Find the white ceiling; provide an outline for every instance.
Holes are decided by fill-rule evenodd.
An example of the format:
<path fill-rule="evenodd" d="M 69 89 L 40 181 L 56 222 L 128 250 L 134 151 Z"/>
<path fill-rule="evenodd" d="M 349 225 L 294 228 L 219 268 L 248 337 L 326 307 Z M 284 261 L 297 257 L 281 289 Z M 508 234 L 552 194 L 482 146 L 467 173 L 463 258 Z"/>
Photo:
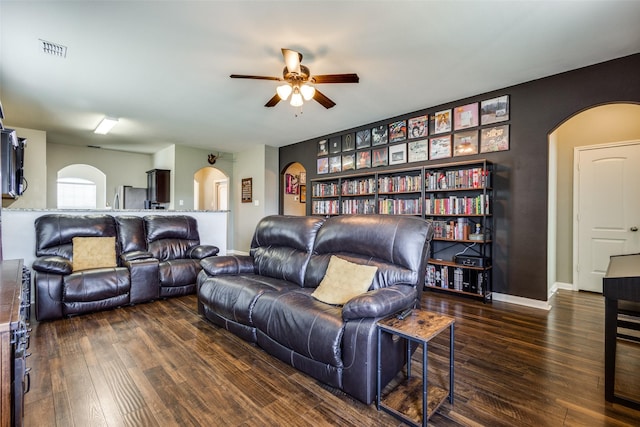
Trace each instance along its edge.
<path fill-rule="evenodd" d="M 0 1 L 0 97 L 6 114 L 5 124 L 47 131 L 48 142 L 99 146 L 118 150 L 153 152 L 174 143 L 227 152 L 239 152 L 258 144 L 282 146 L 561 72 L 640 52 L 640 1 L 160 1 Z M 338 104 L 328 111 L 315 102 L 305 103 L 301 115 L 285 101 L 270 109 L 263 106 L 275 93 L 276 81 L 229 79 L 231 73 L 280 76 L 283 69 L 282 46 L 303 52 L 303 62 L 314 74 L 358 73 L 360 84 L 322 84 L 319 89 Z M 40 49 L 39 38 L 68 46 L 66 59 L 43 55 Z M 120 117 L 120 124 L 106 137 L 91 133 L 104 115 Z"/>

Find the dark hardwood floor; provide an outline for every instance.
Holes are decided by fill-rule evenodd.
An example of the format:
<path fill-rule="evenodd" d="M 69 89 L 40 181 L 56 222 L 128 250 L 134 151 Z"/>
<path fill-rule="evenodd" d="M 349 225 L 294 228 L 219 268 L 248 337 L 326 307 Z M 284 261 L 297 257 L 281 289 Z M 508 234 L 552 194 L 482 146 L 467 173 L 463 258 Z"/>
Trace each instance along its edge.
<path fill-rule="evenodd" d="M 402 424 L 373 405 L 365 405 L 301 373 L 233 335 L 206 322 L 197 313 L 194 295 L 52 322 L 33 323 L 31 346 L 31 389 L 25 398 L 26 426 L 308 426 L 394 426 Z M 561 291 L 551 299 L 552 310 L 546 311 L 498 302 L 488 304 L 425 291 L 424 308 L 455 316 L 455 404 L 444 403 L 431 420 L 433 426 L 640 426 L 640 412 L 604 401 L 603 353 L 604 301 L 601 295 Z M 618 353 L 618 387 L 640 398 L 640 345 L 620 342 Z M 430 380 L 447 384 L 448 334 L 443 333 L 431 342 L 429 363 Z M 418 351 L 414 356 L 417 366 L 421 356 Z"/>

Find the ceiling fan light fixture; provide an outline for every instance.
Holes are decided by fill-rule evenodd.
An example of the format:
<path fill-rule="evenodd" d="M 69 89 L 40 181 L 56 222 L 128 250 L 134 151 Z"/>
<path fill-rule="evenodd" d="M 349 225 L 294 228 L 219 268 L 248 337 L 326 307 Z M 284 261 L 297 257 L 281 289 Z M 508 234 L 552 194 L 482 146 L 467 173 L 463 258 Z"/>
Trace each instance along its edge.
<path fill-rule="evenodd" d="M 305 83 L 300 87 L 300 91 L 304 100 L 308 101 L 312 99 L 315 94 L 315 89 L 312 85 Z"/>
<path fill-rule="evenodd" d="M 277 86 L 276 91 L 279 97 L 283 100 L 287 100 L 287 99 L 292 92 L 293 90 L 290 84 L 284 84 L 278 87 Z"/>
<path fill-rule="evenodd" d="M 290 105 L 294 107 L 299 107 L 303 105 L 303 97 L 298 87 L 297 87 L 293 90 L 293 95 L 292 93 L 291 98 Z"/>

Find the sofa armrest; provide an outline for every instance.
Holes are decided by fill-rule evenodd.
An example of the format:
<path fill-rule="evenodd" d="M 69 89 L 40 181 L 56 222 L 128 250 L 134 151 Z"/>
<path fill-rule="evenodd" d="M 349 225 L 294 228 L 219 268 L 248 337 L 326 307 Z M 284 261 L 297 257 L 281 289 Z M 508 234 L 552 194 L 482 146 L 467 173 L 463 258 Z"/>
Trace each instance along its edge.
<path fill-rule="evenodd" d="M 198 245 L 189 249 L 187 253 L 188 258 L 201 260 L 205 258 L 215 256 L 219 253 L 219 249 L 217 246 L 209 245 Z"/>
<path fill-rule="evenodd" d="M 60 256 L 43 256 L 35 259 L 32 265 L 32 268 L 37 271 L 45 273 L 50 273 L 62 275 L 66 275 L 71 274 L 73 269 L 71 260 L 64 258 Z"/>
<path fill-rule="evenodd" d="M 131 252 L 121 253 L 120 257 L 123 263 L 144 259 L 153 258 L 153 254 L 149 252 L 145 251 L 129 251 Z"/>
<path fill-rule="evenodd" d="M 400 285 L 392 285 L 392 286 L 376 289 L 355 297 L 348 301 L 343 307 L 342 316 L 344 320 L 367 318 L 385 317 L 404 309 L 415 306 L 417 299 L 417 290 L 414 286 Z"/>
<path fill-rule="evenodd" d="M 249 256 L 213 256 L 201 260 L 200 263 L 204 271 L 210 276 L 225 275 L 252 274 L 254 273 L 254 268 L 253 257 Z"/>

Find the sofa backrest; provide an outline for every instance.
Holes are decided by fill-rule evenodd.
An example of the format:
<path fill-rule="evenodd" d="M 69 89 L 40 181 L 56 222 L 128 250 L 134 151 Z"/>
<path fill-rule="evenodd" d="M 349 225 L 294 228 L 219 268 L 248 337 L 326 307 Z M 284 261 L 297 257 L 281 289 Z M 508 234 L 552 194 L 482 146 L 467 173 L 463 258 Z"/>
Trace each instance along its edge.
<path fill-rule="evenodd" d="M 184 215 L 149 215 L 144 217 L 144 223 L 146 232 L 147 250 L 152 253 L 154 257 L 161 261 L 186 258 L 187 251 L 191 248 L 200 244 L 196 218 Z"/>
<path fill-rule="evenodd" d="M 143 218 L 138 216 L 128 215 L 115 216 L 115 218 L 118 234 L 117 242 L 121 253 L 124 253 L 138 251 L 147 251 L 147 245 Z"/>
<path fill-rule="evenodd" d="M 416 286 L 422 290 L 430 241 L 433 233 L 431 223 L 417 217 L 386 215 L 346 215 L 329 218 L 318 231 L 312 255 L 307 268 L 304 287 L 317 287 L 324 276 L 331 256 L 336 255 L 351 262 L 368 265 L 374 265 L 378 267 L 371 289 L 375 289 L 397 284 Z"/>
<path fill-rule="evenodd" d="M 304 282 L 304 275 L 313 247 L 317 232 L 324 222 L 324 218 L 305 216 L 293 216 L 276 215 L 263 218 L 257 225 L 252 241 L 250 253 L 253 257 L 256 274 L 287 280 L 302 286 Z"/>
<path fill-rule="evenodd" d="M 55 214 L 48 214 L 39 217 L 35 220 L 36 256 L 60 256 L 68 259 L 72 259 L 73 252 L 72 239 L 75 237 L 117 237 L 116 227 L 114 217 L 107 215 L 77 215 Z"/>

